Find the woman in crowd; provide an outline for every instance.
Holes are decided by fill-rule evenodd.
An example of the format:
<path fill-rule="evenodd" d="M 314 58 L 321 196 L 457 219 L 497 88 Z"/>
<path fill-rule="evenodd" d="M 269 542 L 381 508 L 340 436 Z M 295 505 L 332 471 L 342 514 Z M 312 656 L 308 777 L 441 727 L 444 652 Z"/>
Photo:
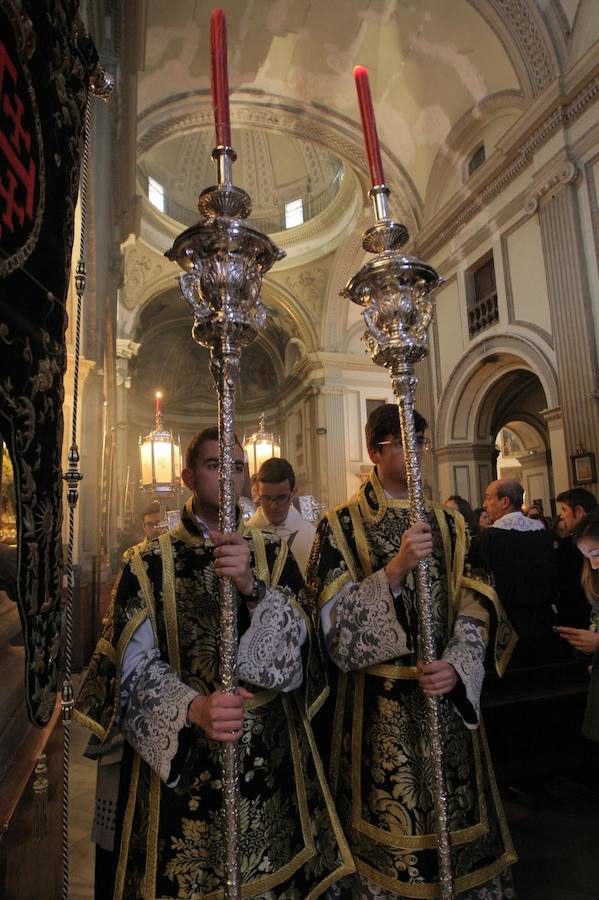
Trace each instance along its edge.
<path fill-rule="evenodd" d="M 599 633 L 597 629 L 599 621 L 599 506 L 580 521 L 573 532 L 573 540 L 585 558 L 582 575 L 582 584 L 590 604 L 590 628 L 586 629 L 557 626 L 556 631 L 577 650 L 586 654 L 592 654 L 591 674 L 586 707 L 582 730 L 584 736 L 595 741 L 599 741 Z"/>
<path fill-rule="evenodd" d="M 452 495 L 445 501 L 444 506 L 448 508 L 453 509 L 461 513 L 465 520 L 471 534 L 474 530 L 474 521 L 472 508 L 469 502 L 464 498 L 458 495 Z"/>
<path fill-rule="evenodd" d="M 482 528 L 487 528 L 491 526 L 491 520 L 486 510 L 482 507 L 479 507 L 473 510 L 473 526 L 475 533 L 479 532 Z"/>

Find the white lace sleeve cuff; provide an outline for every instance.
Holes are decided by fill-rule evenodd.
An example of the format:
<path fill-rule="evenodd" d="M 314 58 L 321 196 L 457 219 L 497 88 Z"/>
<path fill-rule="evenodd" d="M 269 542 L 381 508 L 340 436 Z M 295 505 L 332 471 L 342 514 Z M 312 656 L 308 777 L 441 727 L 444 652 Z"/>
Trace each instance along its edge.
<path fill-rule="evenodd" d="M 397 619 L 393 599 L 385 571 L 381 569 L 358 584 L 354 584 L 340 592 L 327 607 L 326 624 L 323 618 L 327 653 L 342 671 L 351 671 L 400 657 L 409 652 L 405 633 Z"/>
<path fill-rule="evenodd" d="M 155 648 L 140 663 L 123 687 L 121 702 L 120 727 L 123 734 L 134 749 L 164 782 L 168 784 L 172 761 L 177 753 L 179 733 L 186 723 L 187 709 L 197 692 L 180 680 L 171 666 L 159 658 L 159 651 Z"/>
<path fill-rule="evenodd" d="M 465 701 L 455 703 L 456 708 L 467 727 L 473 729 L 478 726 L 480 711 L 480 698 L 484 677 L 485 644 L 480 631 L 480 625 L 478 621 L 462 615 L 457 615 L 453 633 L 443 653 L 442 658 L 451 664 L 457 673 L 463 686 L 465 694 Z"/>
<path fill-rule="evenodd" d="M 254 609 L 250 625 L 239 641 L 238 654 L 238 670 L 240 678 L 259 687 L 284 691 L 290 691 L 299 687 L 303 680 L 301 647 L 306 638 L 306 625 L 300 612 L 294 607 L 289 599 L 279 590 L 267 589 L 265 597 Z"/>

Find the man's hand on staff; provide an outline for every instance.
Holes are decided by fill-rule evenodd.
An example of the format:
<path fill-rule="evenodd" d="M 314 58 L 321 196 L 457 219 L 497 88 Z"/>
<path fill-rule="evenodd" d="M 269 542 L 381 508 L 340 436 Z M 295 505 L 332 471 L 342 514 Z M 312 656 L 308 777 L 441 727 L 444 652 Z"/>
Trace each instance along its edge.
<path fill-rule="evenodd" d="M 421 661 L 417 662 L 418 677 L 421 687 L 425 695 L 430 696 L 439 696 L 449 693 L 456 685 L 459 677 L 451 664 L 443 660 L 436 660 L 428 664 Z"/>
<path fill-rule="evenodd" d="M 250 595 L 254 587 L 254 576 L 250 568 L 250 554 L 248 542 L 236 532 L 226 534 L 216 531 L 210 531 L 209 536 L 215 545 L 214 558 L 214 566 L 216 574 L 222 577 L 230 577 L 241 594 Z"/>
<path fill-rule="evenodd" d="M 405 531 L 402 537 L 399 552 L 385 567 L 385 572 L 388 578 L 390 587 L 394 594 L 398 592 L 407 573 L 416 567 L 419 561 L 429 555 L 433 549 L 433 540 L 430 525 L 420 521 Z"/>
<path fill-rule="evenodd" d="M 217 691 L 207 696 L 197 695 L 189 705 L 187 715 L 188 721 L 200 727 L 210 739 L 225 742 L 236 742 L 242 736 L 244 715 L 244 701 L 252 699 L 254 695 L 240 686 L 236 694 L 227 694 Z"/>

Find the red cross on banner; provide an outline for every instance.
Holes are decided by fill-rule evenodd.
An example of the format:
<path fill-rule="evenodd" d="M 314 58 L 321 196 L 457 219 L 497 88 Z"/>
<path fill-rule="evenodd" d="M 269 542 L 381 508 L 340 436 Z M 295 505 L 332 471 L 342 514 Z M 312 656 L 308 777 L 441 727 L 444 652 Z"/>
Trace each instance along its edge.
<path fill-rule="evenodd" d="M 28 230 L 33 223 L 37 165 L 31 154 L 36 144 L 32 141 L 31 126 L 27 119 L 31 117 L 27 85 L 19 83 L 18 70 L 4 43 L 0 41 L 0 236 L 5 241 L 9 230 L 16 238 L 16 231 Z M 19 235 L 19 244 L 23 236 Z"/>

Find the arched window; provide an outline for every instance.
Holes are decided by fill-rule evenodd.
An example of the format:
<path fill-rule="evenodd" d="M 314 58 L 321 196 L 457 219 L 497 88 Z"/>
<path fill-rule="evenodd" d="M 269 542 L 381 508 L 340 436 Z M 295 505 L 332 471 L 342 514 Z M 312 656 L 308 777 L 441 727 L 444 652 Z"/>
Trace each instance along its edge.
<path fill-rule="evenodd" d="M 471 177 L 478 168 L 485 162 L 486 158 L 485 149 L 484 144 L 481 144 L 475 151 L 470 158 L 467 169 L 468 171 L 468 177 Z"/>

